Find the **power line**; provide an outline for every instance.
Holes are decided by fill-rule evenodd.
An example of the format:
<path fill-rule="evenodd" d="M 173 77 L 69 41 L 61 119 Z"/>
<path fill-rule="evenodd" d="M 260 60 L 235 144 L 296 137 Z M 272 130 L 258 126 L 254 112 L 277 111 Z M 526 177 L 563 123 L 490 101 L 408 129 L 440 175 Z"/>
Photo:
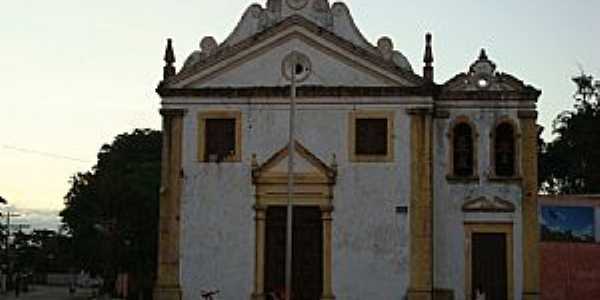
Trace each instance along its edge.
<path fill-rule="evenodd" d="M 56 159 L 67 160 L 76 162 L 87 163 L 91 163 L 91 161 L 83 159 L 71 157 L 69 156 L 58 154 L 46 152 L 30 149 L 23 148 L 7 145 L 3 145 L 4 150 L 5 149 L 23 153 L 39 155 L 40 156 L 52 158 Z"/>

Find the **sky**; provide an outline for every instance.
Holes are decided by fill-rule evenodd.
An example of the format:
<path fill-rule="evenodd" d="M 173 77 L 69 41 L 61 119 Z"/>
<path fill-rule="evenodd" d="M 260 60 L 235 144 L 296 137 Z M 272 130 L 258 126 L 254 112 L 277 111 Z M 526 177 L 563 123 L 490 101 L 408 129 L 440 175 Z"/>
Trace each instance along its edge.
<path fill-rule="evenodd" d="M 74 173 L 88 170 L 94 165 L 97 153 L 102 144 L 111 142 L 116 135 L 137 128 L 160 128 L 159 99 L 154 90 L 162 75 L 162 60 L 166 38 L 173 38 L 178 67 L 192 51 L 196 50 L 202 37 L 212 35 L 220 42 L 230 33 L 251 1 L 231 0 L 208 1 L 204 0 L 126 0 L 85 1 L 77 0 L 21 0 L 3 2 L 0 18 L 0 195 L 7 199 L 14 211 L 25 210 L 55 214 L 63 207 L 63 198 L 69 188 L 69 179 Z M 565 1 L 557 0 L 456 0 L 450 1 L 346 0 L 356 23 L 368 40 L 375 44 L 380 36 L 391 36 L 397 49 L 406 55 L 416 71 L 421 69 L 425 32 L 433 32 L 434 38 L 436 81 L 441 84 L 459 72 L 465 72 L 483 46 L 500 71 L 512 74 L 544 91 L 539 103 L 540 122 L 546 129 L 545 138 L 550 139 L 551 123 L 557 114 L 572 107 L 573 85 L 569 78 L 579 73 L 579 65 L 588 73 L 600 75 L 600 0 Z"/>

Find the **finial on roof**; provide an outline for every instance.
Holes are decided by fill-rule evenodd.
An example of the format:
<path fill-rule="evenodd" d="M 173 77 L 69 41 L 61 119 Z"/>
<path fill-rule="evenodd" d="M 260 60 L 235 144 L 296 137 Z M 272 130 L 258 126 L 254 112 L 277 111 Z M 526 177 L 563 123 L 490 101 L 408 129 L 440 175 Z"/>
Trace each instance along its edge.
<path fill-rule="evenodd" d="M 483 48 L 482 48 L 480 53 L 479 60 L 488 60 L 488 57 L 485 49 Z"/>
<path fill-rule="evenodd" d="M 175 57 L 172 44 L 172 39 L 168 38 L 170 39 L 167 39 L 167 44 L 164 57 L 165 65 L 163 68 L 163 79 L 165 80 L 175 75 L 176 74 L 176 70 L 174 66 L 173 65 L 175 62 Z"/>
<path fill-rule="evenodd" d="M 337 170 L 338 165 L 336 155 L 334 152 L 332 155 L 331 168 L 335 170 L 336 172 Z"/>
<path fill-rule="evenodd" d="M 424 58 L 424 63 L 426 63 L 426 65 L 430 65 L 432 64 L 434 60 L 433 55 L 431 43 L 432 43 L 432 37 L 431 33 L 427 33 L 425 39 L 426 37 L 426 46 Z"/>
<path fill-rule="evenodd" d="M 423 61 L 425 65 L 423 69 L 423 76 L 427 81 L 432 82 L 433 82 L 434 78 L 434 69 L 432 63 L 433 65 L 434 60 L 432 46 L 432 35 L 431 33 L 427 33 L 425 37 L 426 44 L 425 48 L 425 52 Z"/>
<path fill-rule="evenodd" d="M 474 76 L 485 76 L 489 78 L 494 76 L 496 69 L 496 64 L 489 59 L 485 49 L 481 49 L 480 54 L 477 60 L 471 65 L 468 72 Z"/>
<path fill-rule="evenodd" d="M 253 170 L 258 169 L 259 165 L 258 166 L 257 154 L 255 153 L 253 153 L 251 157 L 251 166 Z"/>

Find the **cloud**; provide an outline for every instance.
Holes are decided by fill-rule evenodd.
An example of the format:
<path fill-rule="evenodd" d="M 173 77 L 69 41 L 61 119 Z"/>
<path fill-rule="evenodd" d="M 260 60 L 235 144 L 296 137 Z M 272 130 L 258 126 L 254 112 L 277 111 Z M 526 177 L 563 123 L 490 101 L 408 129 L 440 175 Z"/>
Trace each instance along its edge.
<path fill-rule="evenodd" d="M 26 208 L 20 209 L 13 206 L 9 206 L 2 209 L 3 213 L 10 211 L 11 213 L 15 213 L 19 215 L 18 217 L 11 217 L 11 224 L 22 224 L 31 226 L 27 231 L 38 229 L 43 229 L 58 230 L 61 224 L 61 219 L 59 215 L 59 210 L 41 209 L 28 209 Z M 5 224 L 7 218 L 3 218 L 2 224 Z"/>

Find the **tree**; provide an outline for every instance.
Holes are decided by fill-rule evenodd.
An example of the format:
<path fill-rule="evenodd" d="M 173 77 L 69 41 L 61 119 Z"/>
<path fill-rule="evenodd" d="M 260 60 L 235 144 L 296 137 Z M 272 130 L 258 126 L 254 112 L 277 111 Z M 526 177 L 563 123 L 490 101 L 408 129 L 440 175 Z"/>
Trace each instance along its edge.
<path fill-rule="evenodd" d="M 133 275 L 131 284 L 137 286 L 136 291 L 151 291 L 156 265 L 158 222 L 161 146 L 161 132 L 147 129 L 137 129 L 130 133 L 121 134 L 110 144 L 103 145 L 100 150 L 97 163 L 90 171 L 78 173 L 71 178 L 71 187 L 65 198 L 65 209 L 61 212 L 62 220 L 68 232 L 73 238 L 72 250 L 78 263 L 77 267 L 102 275 L 110 286 L 117 273 L 125 272 Z M 152 293 L 146 292 L 147 297 Z"/>
<path fill-rule="evenodd" d="M 545 192 L 567 194 L 600 193 L 600 108 L 599 104 L 600 96 L 600 81 L 594 82 L 593 76 L 583 74 L 572 79 L 577 86 L 574 110 L 562 112 L 553 122 L 553 132 L 556 136 L 555 140 L 549 143 L 541 145 L 540 160 L 540 176 L 541 190 Z"/>

